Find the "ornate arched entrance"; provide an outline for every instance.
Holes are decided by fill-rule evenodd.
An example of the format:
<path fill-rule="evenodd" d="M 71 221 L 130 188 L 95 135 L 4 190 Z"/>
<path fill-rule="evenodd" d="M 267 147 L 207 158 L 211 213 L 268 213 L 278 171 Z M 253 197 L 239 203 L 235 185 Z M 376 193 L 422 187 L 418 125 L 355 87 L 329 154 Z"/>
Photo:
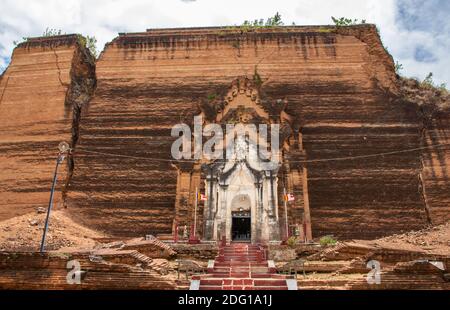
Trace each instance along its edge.
<path fill-rule="evenodd" d="M 175 207 L 176 215 L 174 222 L 178 225 L 182 222 L 193 223 L 195 218 L 194 206 L 196 188 L 202 189 L 208 198 L 204 203 L 196 233 L 206 241 L 220 240 L 226 237 L 228 241 L 239 238 L 247 238 L 254 242 L 266 243 L 279 241 L 288 235 L 287 227 L 298 226 L 305 227 L 303 235 L 307 241 L 312 239 L 307 190 L 306 167 L 301 162 L 306 158 L 299 125 L 291 123 L 293 118 L 286 112 L 287 100 L 277 100 L 273 102 L 264 99 L 254 81 L 247 78 L 240 78 L 232 82 L 231 87 L 224 96 L 216 96 L 214 100 L 199 104 L 200 114 L 205 121 L 203 125 L 216 124 L 225 127 L 230 124 L 257 125 L 264 124 L 268 126 L 275 124 L 280 126 L 279 149 L 275 166 L 268 166 L 266 159 L 260 157 L 258 152 L 254 150 L 255 140 L 246 133 L 228 140 L 222 147 L 226 150 L 230 144 L 236 144 L 231 158 L 208 160 L 204 159 L 191 163 L 180 162 L 176 166 L 178 170 L 177 198 Z M 283 202 L 283 192 L 285 188 L 288 193 L 293 193 L 296 198 L 295 203 L 289 202 L 286 213 Z M 265 146 L 272 148 L 272 138 Z M 259 137 L 256 144 L 260 145 Z"/>

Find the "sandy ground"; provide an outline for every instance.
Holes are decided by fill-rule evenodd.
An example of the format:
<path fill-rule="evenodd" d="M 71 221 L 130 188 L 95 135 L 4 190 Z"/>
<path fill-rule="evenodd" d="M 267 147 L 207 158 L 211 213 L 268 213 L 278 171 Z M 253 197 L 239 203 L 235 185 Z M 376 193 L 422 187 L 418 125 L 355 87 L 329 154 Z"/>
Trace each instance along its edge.
<path fill-rule="evenodd" d="M 41 212 L 40 215 L 37 211 L 25 215 L 0 222 L 0 251 L 38 251 L 40 246 L 46 214 Z M 108 236 L 82 226 L 76 223 L 62 211 L 52 211 L 50 221 L 49 229 L 46 240 L 46 250 L 57 250 L 67 248 L 91 249 L 98 244 L 93 238 L 103 238 Z"/>
<path fill-rule="evenodd" d="M 425 252 L 429 254 L 450 255 L 450 221 L 445 224 L 420 230 L 408 232 L 403 234 L 397 234 L 379 239 L 370 241 L 364 240 L 355 240 L 356 242 L 365 244 L 374 245 L 387 248 Z"/>

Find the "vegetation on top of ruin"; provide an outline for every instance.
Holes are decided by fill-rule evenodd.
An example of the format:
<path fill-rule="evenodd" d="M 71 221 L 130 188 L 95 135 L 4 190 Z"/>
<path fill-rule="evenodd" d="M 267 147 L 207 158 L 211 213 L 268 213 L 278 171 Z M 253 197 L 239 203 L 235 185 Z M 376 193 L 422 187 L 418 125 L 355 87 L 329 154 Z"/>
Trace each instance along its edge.
<path fill-rule="evenodd" d="M 362 24 L 366 24 L 366 20 L 365 19 L 361 19 L 361 21 L 358 19 L 352 19 L 344 17 L 334 18 L 336 17 L 331 16 L 331 18 L 335 26 L 337 27 L 352 26 Z"/>
<path fill-rule="evenodd" d="M 16 47 L 21 43 L 27 42 L 29 38 L 27 37 L 22 37 L 22 41 L 20 41 L 14 40 L 13 43 L 15 47 L 16 45 Z"/>
<path fill-rule="evenodd" d="M 78 42 L 79 40 L 80 45 L 87 48 L 96 59 L 98 56 L 97 48 L 96 43 L 97 45 L 97 40 L 95 36 L 88 36 L 90 35 L 85 36 L 80 34 L 77 34 Z M 60 29 L 56 29 L 47 27 L 41 36 L 42 37 L 53 37 L 58 36 L 65 35 L 68 34 L 64 32 Z M 31 38 L 29 37 L 24 37 L 23 36 L 22 41 L 13 41 L 13 45 L 17 46 L 22 43 L 28 42 Z"/>
<path fill-rule="evenodd" d="M 262 18 L 260 19 L 256 19 L 252 21 L 246 20 L 240 25 L 228 26 L 227 28 L 230 30 L 241 33 L 253 32 L 259 29 L 263 29 L 280 27 L 285 25 L 279 12 L 275 12 L 277 13 L 272 17 L 267 18 L 266 20 Z M 219 31 L 218 35 L 221 36 L 225 34 L 223 31 Z M 295 23 L 292 24 L 295 25 Z"/>
<path fill-rule="evenodd" d="M 436 89 L 445 93 L 448 93 L 448 91 L 445 83 L 437 84 L 434 82 L 433 78 L 433 74 L 431 71 L 426 77 L 420 84 L 421 87 L 423 88 Z"/>
<path fill-rule="evenodd" d="M 401 70 L 403 70 L 403 65 L 397 61 L 396 60 L 394 68 L 396 73 L 397 74 L 399 75 Z"/>
<path fill-rule="evenodd" d="M 58 29 L 49 28 L 47 27 L 42 36 L 43 37 L 49 37 L 63 35 L 62 31 L 61 29 L 57 30 Z M 64 34 L 66 34 L 65 32 Z"/>
<path fill-rule="evenodd" d="M 434 76 L 433 72 L 428 73 L 428 75 L 421 81 L 416 78 L 409 78 L 402 75 L 401 72 L 404 69 L 402 64 L 397 61 L 395 63 L 394 70 L 398 77 L 402 82 L 407 82 L 411 86 L 415 86 L 418 90 L 425 91 L 429 91 L 433 92 L 435 96 L 440 97 L 444 97 L 448 102 L 449 91 L 446 83 L 439 84 L 434 81 L 433 76 Z"/>
<path fill-rule="evenodd" d="M 67 33 L 62 33 L 62 31 L 60 28 L 59 30 L 47 27 L 43 33 L 41 37 L 50 37 L 64 35 Z M 13 41 L 13 42 L 15 46 L 20 45 L 18 44 L 26 42 L 31 38 L 29 37 L 23 37 L 22 40 L 22 42 L 17 41 Z"/>
<path fill-rule="evenodd" d="M 450 106 L 449 92 L 445 83 L 437 84 L 433 79 L 433 73 L 430 72 L 423 80 L 402 76 L 401 72 L 404 68 L 403 64 L 396 61 L 394 65 L 394 70 L 398 77 L 400 90 L 405 99 L 415 103 L 419 106 L 434 106 L 436 111 L 449 108 Z M 276 12 L 273 16 L 266 19 L 263 18 L 251 20 L 245 20 L 239 27 L 238 25 L 226 27 L 227 29 L 241 34 L 258 31 L 258 29 L 268 29 L 281 27 L 286 25 L 280 13 Z M 347 27 L 366 24 L 366 19 L 357 19 L 345 17 L 337 17 L 331 16 L 332 25 L 320 27 L 317 31 L 327 33 L 337 32 Z M 86 47 L 95 58 L 98 58 L 97 44 L 97 40 L 95 36 L 84 35 L 78 34 L 77 37 L 80 45 Z M 40 37 L 53 37 L 67 34 L 60 29 L 47 27 Z M 262 78 L 258 72 L 256 65 L 252 79 L 257 86 L 261 86 L 263 82 Z M 232 46 L 238 50 L 241 48 L 239 39 L 231 41 Z M 23 37 L 21 42 L 14 40 L 14 45 L 18 45 L 21 43 L 27 42 L 32 38 L 28 37 Z M 390 54 L 389 49 L 380 41 L 386 52 Z M 221 35 L 226 33 L 223 30 L 217 34 Z M 376 28 L 381 41 L 379 28 Z M 216 98 L 208 98 L 209 102 Z M 2 76 L 5 70 L 0 70 Z"/>
<path fill-rule="evenodd" d="M 258 28 L 263 28 L 274 27 L 283 26 L 284 24 L 280 15 L 278 11 L 273 17 L 269 17 L 265 22 L 264 19 L 256 19 L 252 21 L 245 20 L 241 27 Z"/>
<path fill-rule="evenodd" d="M 78 35 L 78 39 L 81 45 L 87 48 L 96 59 L 98 57 L 97 46 L 97 40 L 95 36 L 88 36 Z"/>
<path fill-rule="evenodd" d="M 431 125 L 434 118 L 437 114 L 443 111 L 448 111 L 450 108 L 450 94 L 445 83 L 437 84 L 433 81 L 433 74 L 430 72 L 426 78 L 421 81 L 416 78 L 410 78 L 398 75 L 398 83 L 401 97 L 408 102 L 416 105 L 422 113 L 424 125 L 427 126 Z"/>
<path fill-rule="evenodd" d="M 398 84 L 401 98 L 406 101 L 414 104 L 419 108 L 423 116 L 424 123 L 427 125 L 431 122 L 436 114 L 442 111 L 450 109 L 450 96 L 446 83 L 438 84 L 433 79 L 433 73 L 430 72 L 423 80 L 401 76 L 401 72 L 405 67 L 396 60 L 393 68 L 398 78 Z M 366 20 L 351 19 L 343 17 L 339 18 L 332 18 L 337 30 L 347 26 L 353 26 L 359 24 L 365 24 Z M 387 47 L 383 42 L 380 34 L 380 30 L 377 26 L 376 29 L 377 33 L 380 39 L 381 44 L 387 54 L 393 58 Z M 330 29 L 325 29 L 324 31 L 330 32 Z"/>
<path fill-rule="evenodd" d="M 254 31 L 258 29 L 273 28 L 285 26 L 285 23 L 282 18 L 278 11 L 274 16 L 267 19 L 262 18 L 253 20 L 246 20 L 239 26 L 230 26 L 229 28 L 240 31 L 242 33 Z M 366 24 L 366 19 L 353 19 L 345 17 L 340 17 L 338 18 L 331 16 L 331 18 L 335 27 L 340 27 L 353 26 L 357 25 Z M 331 28 L 321 28 L 321 31 L 326 32 L 330 32 L 334 30 Z M 295 26 L 295 22 L 292 22 L 291 25 Z"/>

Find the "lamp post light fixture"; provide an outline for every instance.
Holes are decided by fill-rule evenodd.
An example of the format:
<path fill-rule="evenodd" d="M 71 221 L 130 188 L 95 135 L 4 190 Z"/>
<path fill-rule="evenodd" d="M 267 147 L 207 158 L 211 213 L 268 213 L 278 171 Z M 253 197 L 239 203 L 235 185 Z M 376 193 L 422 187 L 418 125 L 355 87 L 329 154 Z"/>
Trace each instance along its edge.
<path fill-rule="evenodd" d="M 53 204 L 53 198 L 56 184 L 57 180 L 57 175 L 59 166 L 64 160 L 66 156 L 66 154 L 70 153 L 71 150 L 69 144 L 65 142 L 61 142 L 58 146 L 59 151 L 56 164 L 51 190 L 49 202 L 44 229 L 40 248 L 40 252 L 43 253 L 45 250 L 45 241 L 49 223 L 50 215 Z"/>

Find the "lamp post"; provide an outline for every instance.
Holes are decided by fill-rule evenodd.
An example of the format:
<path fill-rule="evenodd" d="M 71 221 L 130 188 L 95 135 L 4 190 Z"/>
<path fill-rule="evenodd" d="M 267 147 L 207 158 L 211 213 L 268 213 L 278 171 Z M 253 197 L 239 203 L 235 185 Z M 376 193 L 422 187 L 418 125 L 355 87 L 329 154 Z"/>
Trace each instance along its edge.
<path fill-rule="evenodd" d="M 45 250 L 45 241 L 49 223 L 50 215 L 53 204 L 53 198 L 56 184 L 57 180 L 57 176 L 59 165 L 64 161 L 66 154 L 70 151 L 70 147 L 68 143 L 65 142 L 61 142 L 58 147 L 59 151 L 54 174 L 52 185 L 49 202 L 44 229 L 41 243 L 40 247 L 40 251 L 42 254 Z"/>

